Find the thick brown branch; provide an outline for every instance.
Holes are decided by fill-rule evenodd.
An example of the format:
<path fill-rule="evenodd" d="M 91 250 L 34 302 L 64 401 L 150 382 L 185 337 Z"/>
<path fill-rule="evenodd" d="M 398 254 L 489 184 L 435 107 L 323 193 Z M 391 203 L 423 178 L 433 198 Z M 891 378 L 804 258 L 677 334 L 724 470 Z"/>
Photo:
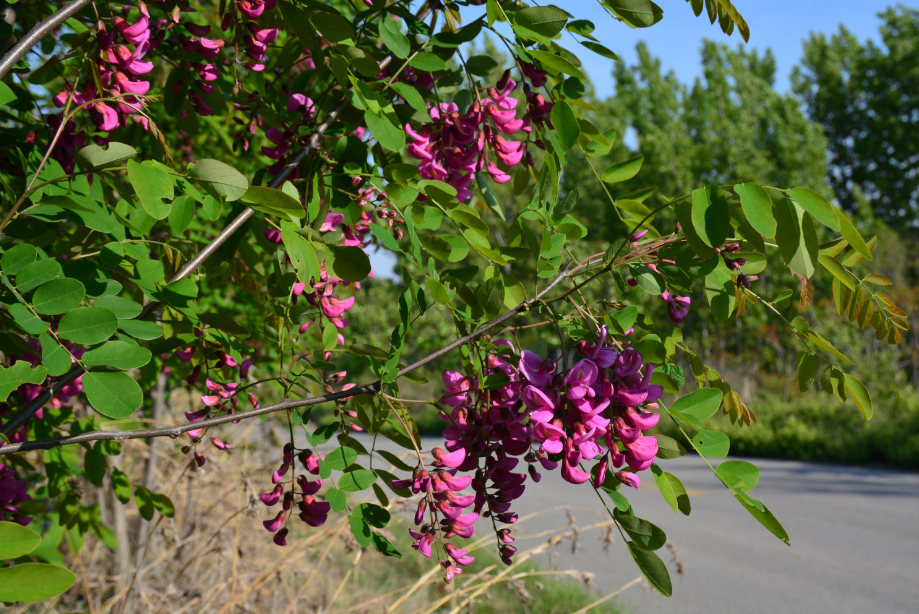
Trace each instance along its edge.
<path fill-rule="evenodd" d="M 288 400 L 260 408 L 186 424 L 169 427 L 123 431 L 94 431 L 72 436 L 10 444 L 0 447 L 0 455 L 43 449 L 49 449 L 65 445 L 100 440 L 119 440 L 161 437 L 176 437 L 189 431 L 247 419 L 266 414 L 348 398 L 367 393 L 373 394 L 379 391 L 381 383 L 379 381 L 345 391 L 297 400 Z M 454 349 L 471 342 L 520 313 L 525 311 L 578 269 L 570 265 L 533 298 L 528 300 L 469 334 L 409 365 L 398 372 L 398 378 L 447 354 Z"/>

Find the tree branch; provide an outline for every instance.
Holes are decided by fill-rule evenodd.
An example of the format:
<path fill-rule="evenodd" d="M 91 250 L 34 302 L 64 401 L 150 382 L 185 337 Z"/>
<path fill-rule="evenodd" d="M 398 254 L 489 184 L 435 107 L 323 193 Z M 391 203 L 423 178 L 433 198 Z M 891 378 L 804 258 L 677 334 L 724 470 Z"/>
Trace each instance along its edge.
<path fill-rule="evenodd" d="M 190 431 L 247 419 L 266 414 L 343 399 L 347 399 L 362 394 L 374 394 L 380 390 L 382 382 L 378 381 L 345 391 L 297 400 L 288 400 L 260 408 L 171 427 L 122 431 L 93 431 L 78 435 L 17 443 L 0 446 L 0 456 L 33 450 L 54 448 L 66 445 L 101 440 L 119 440 L 149 438 L 166 436 L 176 438 L 183 433 Z M 526 311 L 561 282 L 577 271 L 581 265 L 572 268 L 573 261 L 552 282 L 535 296 L 469 334 L 432 353 L 400 370 L 396 377 L 398 378 L 447 354 L 457 348 L 471 342 L 520 313 Z M 59 380 L 54 386 L 61 385 Z"/>
<path fill-rule="evenodd" d="M 0 61 L 0 80 L 4 77 L 11 68 L 23 57 L 27 54 L 30 49 L 41 41 L 44 37 L 49 35 L 60 25 L 90 3 L 93 0 L 75 0 L 59 10 L 43 21 L 39 23 L 6 54 Z"/>

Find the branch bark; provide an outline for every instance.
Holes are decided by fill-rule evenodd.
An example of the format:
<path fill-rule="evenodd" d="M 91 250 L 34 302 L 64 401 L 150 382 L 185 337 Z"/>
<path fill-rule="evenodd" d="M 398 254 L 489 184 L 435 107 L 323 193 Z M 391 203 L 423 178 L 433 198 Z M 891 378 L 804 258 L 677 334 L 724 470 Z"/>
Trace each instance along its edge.
<path fill-rule="evenodd" d="M 382 384 L 379 380 L 370 384 L 339 392 L 297 400 L 288 400 L 260 408 L 171 427 L 122 431 L 92 431 L 78 435 L 10 444 L 0 447 L 0 456 L 33 450 L 56 448 L 65 445 L 101 440 L 120 440 L 162 437 L 176 438 L 184 432 L 252 418 L 261 415 L 353 397 L 362 394 L 374 394 L 380 391 Z M 396 374 L 398 378 L 447 354 L 457 348 L 473 341 L 522 312 L 526 311 L 559 284 L 577 271 L 583 264 L 572 268 L 573 260 L 553 281 L 535 296 L 469 334 L 464 336 L 402 369 Z"/>
<path fill-rule="evenodd" d="M 0 61 L 0 80 L 4 77 L 11 68 L 23 57 L 27 54 L 29 50 L 41 41 L 44 37 L 49 35 L 66 20 L 91 3 L 92 0 L 76 0 L 59 10 L 43 21 L 39 23 L 8 52 Z"/>

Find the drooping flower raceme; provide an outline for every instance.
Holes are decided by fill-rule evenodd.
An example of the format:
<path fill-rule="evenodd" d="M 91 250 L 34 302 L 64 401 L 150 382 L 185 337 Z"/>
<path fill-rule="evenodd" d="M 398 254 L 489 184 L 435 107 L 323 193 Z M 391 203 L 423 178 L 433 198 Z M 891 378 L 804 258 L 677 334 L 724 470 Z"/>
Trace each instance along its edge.
<path fill-rule="evenodd" d="M 541 478 L 538 466 L 545 470 L 560 468 L 562 478 L 575 485 L 592 480 L 597 487 L 606 483 L 608 472 L 618 482 L 637 489 L 641 481 L 637 473 L 651 466 L 658 451 L 657 438 L 642 433 L 656 425 L 659 415 L 652 412 L 664 389 L 649 382 L 655 368 L 627 343 L 607 345 L 613 341 L 606 326 L 599 330 L 596 343 L 582 342 L 578 349 L 583 358 L 562 373 L 558 364 L 526 350 L 519 353 L 507 339 L 494 342 L 501 351 L 489 354 L 483 375 L 506 374 L 508 383 L 497 389 L 482 390 L 477 378 L 448 370 L 442 375 L 446 391 L 441 400 L 451 411 L 442 417 L 447 423 L 444 448 L 434 448 L 432 467 L 416 469 L 411 478 L 394 481 L 393 486 L 425 494 L 415 511 L 414 548 L 428 557 L 440 543 L 446 556 L 442 559 L 448 580 L 471 560 L 464 551 L 445 541 L 455 536 L 471 537 L 478 516 L 490 517 L 498 524 L 511 525 L 518 520 L 511 503 L 523 494 L 528 476 L 537 483 Z M 503 561 L 509 565 L 516 551 L 509 526 L 498 530 L 498 549 Z M 584 467 L 587 460 L 596 463 L 592 474 Z M 527 471 L 520 471 L 521 460 L 527 464 Z"/>

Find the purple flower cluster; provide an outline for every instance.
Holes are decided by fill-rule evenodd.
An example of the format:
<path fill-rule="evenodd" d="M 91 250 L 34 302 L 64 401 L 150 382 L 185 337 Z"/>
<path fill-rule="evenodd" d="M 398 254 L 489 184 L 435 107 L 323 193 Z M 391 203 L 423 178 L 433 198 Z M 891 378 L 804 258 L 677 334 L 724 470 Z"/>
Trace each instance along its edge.
<path fill-rule="evenodd" d="M 19 504 L 29 501 L 33 498 L 27 494 L 28 485 L 19 479 L 14 469 L 0 463 L 0 521 L 10 521 L 26 526 L 32 521 L 31 517 L 23 516 L 20 512 Z"/>
<path fill-rule="evenodd" d="M 260 494 L 260 500 L 270 508 L 282 501 L 282 508 L 274 518 L 264 521 L 263 525 L 269 532 L 274 533 L 273 542 L 280 546 L 286 546 L 289 529 L 285 526 L 292 508 L 295 497 L 298 493 L 302 498 L 297 504 L 300 519 L 311 527 L 318 527 L 325 523 L 331 508 L 329 503 L 317 500 L 314 496 L 322 486 L 322 479 L 310 480 L 304 475 L 297 475 L 296 480 L 299 491 L 294 491 L 292 479 L 290 489 L 286 491 L 282 482 L 294 463 L 294 450 L 290 443 L 284 445 L 282 462 L 279 468 L 272 473 L 272 482 L 276 485 L 271 492 Z M 308 450 L 304 450 L 297 455 L 297 459 L 309 474 L 319 475 L 319 460 L 323 458 Z"/>
<path fill-rule="evenodd" d="M 612 465 L 617 481 L 638 489 L 640 478 L 635 474 L 650 467 L 658 451 L 657 438 L 641 433 L 655 426 L 660 416 L 644 409 L 655 409 L 663 387 L 649 383 L 655 367 L 627 342 L 613 343 L 604 325 L 595 344 L 580 343 L 577 350 L 584 357 L 564 373 L 557 373 L 557 364 L 525 350 L 517 357 L 515 347 L 504 338 L 495 342 L 499 352 L 490 353 L 484 375 L 504 374 L 509 382 L 496 389 L 481 389 L 478 380 L 455 371 L 445 371 L 442 378 L 447 391 L 441 401 L 452 408 L 449 416 L 441 416 L 447 423 L 445 449 L 435 448 L 432 471 L 417 468 L 411 479 L 394 481 L 395 487 L 410 487 L 414 493 L 425 492 L 415 515 L 414 548 L 429 557 L 436 542 L 456 536 L 471 537 L 475 520 L 481 515 L 507 525 L 515 524 L 518 515 L 510 510 L 512 502 L 523 495 L 527 473 L 535 483 L 542 479 L 535 463 L 550 471 L 561 466 L 561 476 L 573 485 L 587 482 L 592 476 L 582 468 L 583 461 L 596 460 L 594 486 L 603 484 Z M 449 544 L 442 545 L 450 560 L 444 563 L 448 579 L 472 559 Z M 501 528 L 497 535 L 501 559 L 509 565 L 515 552 L 510 528 Z M 516 471 L 521 457 L 528 465 L 526 473 Z M 458 494 L 468 486 L 474 495 Z M 430 521 L 426 523 L 425 512 L 430 512 Z"/>
<path fill-rule="evenodd" d="M 494 87 L 488 89 L 488 97 L 474 102 L 465 114 L 460 114 L 458 105 L 452 102 L 429 106 L 429 113 L 433 123 L 422 127 L 419 132 L 407 124 L 404 128 L 406 134 L 414 141 L 408 148 L 409 155 L 420 161 L 419 168 L 422 177 L 446 182 L 455 188 L 459 202 L 467 202 L 473 196 L 468 187 L 477 172 L 486 169 L 496 183 L 506 183 L 512 176 L 493 161 L 487 161 L 487 149 L 491 149 L 504 167 L 510 168 L 520 163 L 526 151 L 526 142 L 507 140 L 502 134 L 513 135 L 520 131 L 529 132 L 531 128 L 527 117 L 516 118 L 517 100 L 510 96 L 518 84 L 506 75 Z"/>

